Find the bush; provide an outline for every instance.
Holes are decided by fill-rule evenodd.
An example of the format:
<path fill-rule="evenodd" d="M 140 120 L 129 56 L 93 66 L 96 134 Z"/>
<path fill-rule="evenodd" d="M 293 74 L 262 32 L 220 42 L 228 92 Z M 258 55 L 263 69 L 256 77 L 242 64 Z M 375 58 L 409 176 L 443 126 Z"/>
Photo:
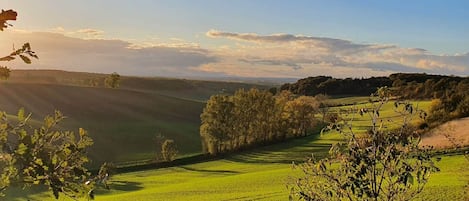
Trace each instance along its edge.
<path fill-rule="evenodd" d="M 311 201 L 316 200 L 411 200 L 422 191 L 431 173 L 438 170 L 431 159 L 429 149 L 421 149 L 418 145 L 420 136 L 416 129 L 410 125 L 410 117 L 423 114 L 408 102 L 395 102 L 396 109 L 403 117 L 404 122 L 400 128 L 395 130 L 387 130 L 379 114 L 380 108 L 389 101 L 387 96 L 378 96 L 379 103 L 370 103 L 374 106 L 370 109 L 364 110 L 358 110 L 347 115 L 370 115 L 370 129 L 367 133 L 361 134 L 354 133 L 352 123 L 346 120 L 342 120 L 329 126 L 328 130 L 336 130 L 345 136 L 347 140 L 345 143 L 337 144 L 331 148 L 329 157 L 322 159 L 311 158 L 305 163 L 293 166 L 302 170 L 303 175 L 287 185 L 291 189 L 290 200 L 294 199 Z"/>
<path fill-rule="evenodd" d="M 163 159 L 166 161 L 173 161 L 178 153 L 177 147 L 173 140 L 168 139 L 164 141 L 162 145 L 162 151 L 161 151 Z"/>

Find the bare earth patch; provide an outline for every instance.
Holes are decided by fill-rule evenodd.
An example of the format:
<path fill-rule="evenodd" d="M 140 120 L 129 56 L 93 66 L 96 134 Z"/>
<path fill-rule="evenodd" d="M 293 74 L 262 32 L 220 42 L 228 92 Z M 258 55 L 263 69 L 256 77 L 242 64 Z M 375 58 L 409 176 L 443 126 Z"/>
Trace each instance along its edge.
<path fill-rule="evenodd" d="M 422 146 L 429 145 L 433 146 L 438 149 L 443 148 L 449 148 L 454 146 L 455 141 L 458 145 L 465 146 L 469 145 L 469 117 L 460 119 L 451 121 L 439 126 L 431 131 L 422 138 L 420 145 Z"/>

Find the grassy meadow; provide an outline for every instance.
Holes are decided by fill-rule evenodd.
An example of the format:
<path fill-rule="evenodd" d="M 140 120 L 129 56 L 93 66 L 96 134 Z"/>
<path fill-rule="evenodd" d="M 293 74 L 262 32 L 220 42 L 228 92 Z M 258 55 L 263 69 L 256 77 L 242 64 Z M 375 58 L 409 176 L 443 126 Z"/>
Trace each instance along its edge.
<path fill-rule="evenodd" d="M 213 161 L 181 166 L 120 174 L 111 177 L 111 190 L 99 189 L 96 200 L 108 200 L 117 201 L 132 200 L 137 201 L 154 200 L 288 200 L 288 191 L 286 184 L 292 181 L 291 177 L 300 174 L 300 170 L 292 169 L 292 162 L 300 163 L 312 154 L 318 157 L 325 156 L 332 144 L 342 140 L 342 136 L 337 133 L 326 133 L 320 136 L 319 131 L 313 135 L 288 141 L 288 142 L 261 147 L 229 156 L 223 159 Z M 441 161 L 436 164 L 442 171 L 433 174 L 427 186 L 419 200 L 464 200 L 465 186 L 469 180 L 468 162 L 461 155 L 441 155 Z M 393 111 L 394 106 L 391 102 L 384 106 L 381 114 L 391 126 L 398 125 L 399 116 Z M 9 200 L 53 200 L 49 194 L 43 193 L 30 194 L 28 198 L 18 196 L 22 193 L 14 192 L 10 194 Z M 356 132 L 363 132 L 369 124 L 369 117 L 356 115 L 354 122 Z M 430 101 L 413 102 L 423 109 L 428 108 Z M 342 106 L 331 109 L 334 110 L 350 108 L 352 106 Z M 358 107 L 369 107 L 369 104 L 359 104 Z"/>

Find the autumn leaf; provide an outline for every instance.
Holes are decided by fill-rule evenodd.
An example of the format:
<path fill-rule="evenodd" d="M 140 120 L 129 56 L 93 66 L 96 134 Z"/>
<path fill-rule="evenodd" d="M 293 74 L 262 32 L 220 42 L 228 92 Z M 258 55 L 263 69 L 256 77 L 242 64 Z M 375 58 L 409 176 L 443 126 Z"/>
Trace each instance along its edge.
<path fill-rule="evenodd" d="M 18 13 L 12 10 L 2 10 L 2 12 L 0 14 L 0 21 L 1 25 L 0 27 L 0 31 L 3 31 L 3 29 L 8 27 L 10 25 L 6 22 L 9 20 L 16 20 L 17 14 Z"/>

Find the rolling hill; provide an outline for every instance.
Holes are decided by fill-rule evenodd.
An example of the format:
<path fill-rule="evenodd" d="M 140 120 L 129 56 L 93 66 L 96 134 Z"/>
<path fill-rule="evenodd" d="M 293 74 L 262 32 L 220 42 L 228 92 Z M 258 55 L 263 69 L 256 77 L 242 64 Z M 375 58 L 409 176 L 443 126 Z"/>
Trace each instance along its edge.
<path fill-rule="evenodd" d="M 167 168 L 133 172 L 115 175 L 111 179 L 111 190 L 102 189 L 96 192 L 96 199 L 117 201 L 132 200 L 138 201 L 151 200 L 268 200 L 274 201 L 281 200 L 288 200 L 289 189 L 285 186 L 296 175 L 301 174 L 301 170 L 292 168 L 291 161 L 302 162 L 313 153 L 317 157 L 327 154 L 331 145 L 341 140 L 342 136 L 337 133 L 329 133 L 322 135 L 316 133 L 306 137 L 290 140 L 286 142 L 257 148 L 228 156 L 219 160 Z M 423 193 L 417 200 L 464 200 L 464 189 L 469 179 L 469 173 L 464 168 L 468 165 L 462 155 L 444 155 L 437 164 L 441 171 L 433 174 Z M 398 121 L 399 117 L 395 115 L 392 102 L 383 107 L 382 116 L 389 120 Z M 365 131 L 370 122 L 370 118 L 366 116 L 356 118 L 356 131 L 361 132 Z M 53 200 L 49 193 L 42 192 L 26 196 L 30 200 Z M 11 200 L 24 200 L 25 196 L 22 190 L 10 192 Z M 419 108 L 424 109 L 428 108 L 430 101 L 418 102 Z M 346 109 L 352 106 L 342 106 L 334 109 Z M 368 103 L 360 103 L 359 106 L 366 107 Z M 59 200 L 71 200 L 64 197 Z M 350 99 L 354 103 L 358 99 Z"/>
<path fill-rule="evenodd" d="M 27 112 L 31 112 L 34 120 L 41 120 L 45 115 L 52 114 L 55 110 L 59 110 L 68 118 L 61 123 L 62 128 L 77 130 L 80 126 L 88 130 L 95 143 L 92 147 L 90 154 L 93 161 L 91 166 L 96 166 L 105 161 L 122 162 L 149 160 L 153 158 L 155 150 L 154 138 L 158 133 L 175 140 L 182 155 L 199 153 L 201 149 L 198 129 L 200 125 L 200 115 L 204 106 L 204 102 L 210 95 L 218 93 L 231 93 L 240 88 L 261 87 L 263 86 L 241 83 L 236 83 L 159 78 L 122 77 L 121 89 L 113 89 L 86 86 L 86 81 L 92 79 L 104 79 L 105 74 L 78 73 L 62 71 L 26 70 L 12 72 L 11 79 L 0 83 L 0 109 L 10 114 L 16 114 L 19 108 L 24 107 Z"/>

